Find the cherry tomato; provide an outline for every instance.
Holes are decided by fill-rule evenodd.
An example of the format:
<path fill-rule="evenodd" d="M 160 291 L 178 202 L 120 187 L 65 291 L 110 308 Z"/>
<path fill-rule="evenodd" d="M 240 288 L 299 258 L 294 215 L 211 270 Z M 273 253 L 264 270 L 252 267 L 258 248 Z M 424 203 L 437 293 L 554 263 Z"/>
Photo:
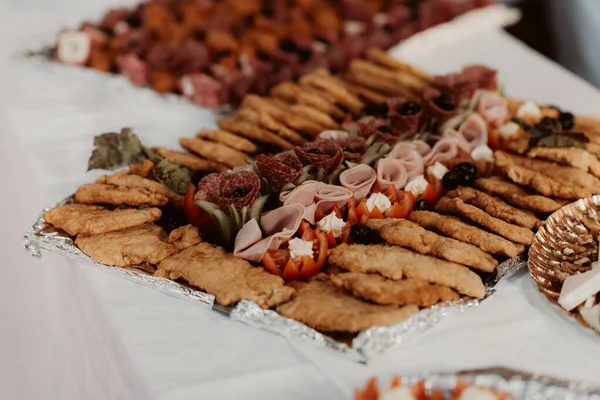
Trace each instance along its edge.
<path fill-rule="evenodd" d="M 362 224 L 363 216 L 366 216 L 368 220 L 369 211 L 364 201 L 361 201 L 357 207 L 356 208 L 356 213 L 360 222 L 361 221 Z"/>
<path fill-rule="evenodd" d="M 210 234 L 213 229 L 213 223 L 209 215 L 201 208 L 195 204 L 194 199 L 195 191 L 195 187 L 192 185 L 190 185 L 187 190 L 184 198 L 183 205 L 185 215 L 189 222 L 193 225 L 199 228 L 199 232 L 204 235 Z"/>
<path fill-rule="evenodd" d="M 436 189 L 432 184 L 428 184 L 426 189 L 420 197 L 420 199 L 424 199 L 425 200 L 431 205 L 435 204 L 438 198 L 438 194 Z"/>
<path fill-rule="evenodd" d="M 327 233 L 328 248 L 334 248 L 337 244 L 336 239 L 333 234 L 333 232 L 331 232 Z"/>
<path fill-rule="evenodd" d="M 489 130 L 488 137 L 488 146 L 493 150 L 497 150 L 501 148 L 501 144 L 502 138 L 498 129 L 494 128 Z"/>
<path fill-rule="evenodd" d="M 353 197 L 348 201 L 347 206 L 347 216 L 346 221 L 351 224 L 353 224 L 358 223 L 359 219 L 356 208 L 356 201 Z"/>
<path fill-rule="evenodd" d="M 383 219 L 384 217 L 382 213 L 377 206 L 374 206 L 372 210 L 369 214 L 369 218 L 372 219 Z"/>

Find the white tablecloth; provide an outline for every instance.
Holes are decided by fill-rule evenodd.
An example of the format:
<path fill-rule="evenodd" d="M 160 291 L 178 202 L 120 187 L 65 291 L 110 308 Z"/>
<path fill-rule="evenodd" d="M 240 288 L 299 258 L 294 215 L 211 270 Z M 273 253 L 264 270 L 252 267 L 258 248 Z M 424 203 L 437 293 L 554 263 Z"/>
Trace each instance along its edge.
<path fill-rule="evenodd" d="M 180 101 L 165 100 L 146 90 L 133 88 L 93 73 L 50 64 L 15 59 L 14 51 L 51 41 L 52 35 L 61 25 L 75 25 L 84 16 L 97 16 L 107 2 L 45 1 L 4 1 L 0 15 L 3 37 L 0 49 L 0 168 L 3 186 L 1 216 L 3 267 L 0 292 L 1 327 L 0 332 L 0 398 L 17 399 L 237 399 L 350 399 L 352 390 L 374 374 L 386 379 L 395 374 L 493 366 L 505 366 L 600 384 L 596 361 L 600 358 L 600 339 L 562 317 L 559 311 L 546 304 L 524 272 L 500 285 L 496 294 L 474 310 L 450 315 L 427 333 L 399 346 L 365 366 L 353 363 L 338 355 L 303 344 L 291 343 L 283 338 L 236 323 L 195 304 L 191 304 L 45 252 L 41 261 L 30 257 L 22 248 L 21 234 L 37 216 L 40 209 L 73 192 L 76 186 L 93 178 L 94 173 L 84 173 L 94 134 L 132 125 L 145 143 L 175 146 L 179 137 L 193 134 L 199 127 L 215 125 L 211 114 Z M 580 113 L 600 113 L 600 93 L 584 82 L 501 32 L 493 32 L 438 51 L 416 62 L 431 73 L 446 73 L 473 61 L 497 67 L 509 93 L 516 97 L 531 97 Z"/>

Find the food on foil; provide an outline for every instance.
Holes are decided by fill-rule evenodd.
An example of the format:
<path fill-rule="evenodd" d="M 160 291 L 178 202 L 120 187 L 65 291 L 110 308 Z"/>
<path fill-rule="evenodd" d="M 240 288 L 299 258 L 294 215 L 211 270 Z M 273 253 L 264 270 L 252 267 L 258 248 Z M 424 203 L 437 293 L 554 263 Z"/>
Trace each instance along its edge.
<path fill-rule="evenodd" d="M 452 19 L 468 11 L 492 4 L 492 1 L 468 1 L 457 7 L 449 1 L 422 0 L 409 3 L 393 3 L 356 1 L 348 2 L 327 1 L 318 3 L 313 1 L 289 3 L 280 2 L 238 1 L 231 2 L 203 1 L 142 2 L 133 7 L 111 9 L 96 23 L 84 22 L 78 29 L 61 31 L 52 52 L 54 59 L 69 65 L 85 66 L 104 72 L 117 72 L 129 78 L 134 85 L 151 87 L 159 93 L 177 93 L 202 106 L 217 107 L 225 103 L 237 104 L 249 93 L 264 93 L 281 82 L 291 81 L 320 68 L 341 72 L 350 60 L 363 56 L 370 47 L 386 49 L 415 33 Z M 369 65 L 355 72 L 359 78 L 367 78 L 367 82 L 385 82 L 390 86 L 413 88 L 415 83 L 408 79 L 399 79 L 380 67 Z M 320 81 L 314 85 L 328 85 L 337 94 L 330 82 Z"/>
<path fill-rule="evenodd" d="M 326 332 L 349 332 L 354 333 L 373 326 L 393 325 L 406 319 L 417 312 L 419 308 L 415 305 L 408 305 L 400 307 L 374 305 L 359 299 L 337 288 L 326 275 L 319 275 L 308 282 L 297 282 L 292 285 L 297 290 L 294 298 L 289 302 L 277 307 L 277 311 L 283 316 L 297 320 L 315 329 Z"/>
<path fill-rule="evenodd" d="M 580 118 L 530 102 L 519 105 L 499 93 L 496 71 L 480 66 L 468 66 L 459 73 L 436 77 L 393 59 L 381 51 L 368 50 L 365 60 L 352 60 L 350 75 L 334 75 L 323 68 L 305 74 L 296 82 L 285 81 L 274 87 L 268 95 L 246 95 L 235 115 L 218 119 L 219 131 L 201 130 L 196 137 L 181 139 L 180 144 L 191 152 L 145 147 L 131 130 L 97 136 L 89 168 L 115 169 L 131 166 L 78 189 L 70 206 L 49 211 L 46 223 L 70 233 L 79 249 L 96 262 L 119 267 L 143 269 L 163 278 L 184 280 L 188 285 L 211 293 L 222 306 L 232 306 L 245 299 L 324 332 L 357 333 L 372 326 L 399 323 L 421 309 L 458 300 L 484 298 L 488 292 L 484 283 L 505 259 L 523 255 L 544 218 L 573 198 L 595 193 L 598 179 L 583 168 L 565 165 L 563 160 L 538 159 L 536 149 L 587 148 L 596 133 L 587 119 L 585 132 L 572 131 Z M 600 225 L 587 221 L 591 232 L 600 233 Z M 519 155 L 515 155 L 514 144 L 519 143 Z M 153 215 L 150 221 L 139 216 Z M 112 232 L 100 230 L 109 225 Z"/>

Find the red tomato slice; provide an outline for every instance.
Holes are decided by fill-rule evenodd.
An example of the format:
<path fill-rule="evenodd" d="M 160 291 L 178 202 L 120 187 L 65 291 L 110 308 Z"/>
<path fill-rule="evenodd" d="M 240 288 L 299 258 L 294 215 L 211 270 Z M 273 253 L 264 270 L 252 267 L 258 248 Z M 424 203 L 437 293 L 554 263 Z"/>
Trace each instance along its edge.
<path fill-rule="evenodd" d="M 489 130 L 488 135 L 488 146 L 493 150 L 497 150 L 501 148 L 501 144 L 502 138 L 498 129 L 494 128 Z"/>
<path fill-rule="evenodd" d="M 319 249 L 318 257 L 316 261 L 317 267 L 319 271 L 324 265 L 327 259 L 328 249 L 328 244 L 327 235 L 322 230 L 317 230 L 316 233 L 318 241 Z"/>
<path fill-rule="evenodd" d="M 312 258 L 307 256 L 302 256 L 301 259 L 302 259 L 301 263 L 300 274 L 301 278 L 304 279 L 309 278 L 319 273 L 320 269 Z"/>
<path fill-rule="evenodd" d="M 372 210 L 369 214 L 369 218 L 372 219 L 383 219 L 384 217 L 382 213 L 377 206 L 374 206 Z"/>
<path fill-rule="evenodd" d="M 315 222 L 317 222 L 324 218 L 325 216 L 325 215 L 322 208 L 320 206 L 316 208 L 315 215 Z"/>
<path fill-rule="evenodd" d="M 333 234 L 333 232 L 331 232 L 327 233 L 328 248 L 334 248 L 337 244 L 336 239 Z"/>
<path fill-rule="evenodd" d="M 343 215 L 339 207 L 335 204 L 332 209 L 331 212 L 334 212 L 337 217 L 341 219 L 343 219 Z"/>
<path fill-rule="evenodd" d="M 361 201 L 356 209 L 356 211 L 359 221 L 361 221 L 362 224 L 363 222 L 363 216 L 366 216 L 368 219 L 369 212 L 367 207 L 364 201 Z"/>
<path fill-rule="evenodd" d="M 406 218 L 412 213 L 415 200 L 415 199 L 414 195 L 410 192 L 404 192 L 403 198 L 401 199 L 399 203 L 400 207 L 399 218 Z"/>
<path fill-rule="evenodd" d="M 199 232 L 204 236 L 209 235 L 213 228 L 213 224 L 212 220 L 208 214 L 198 206 L 194 203 L 195 187 L 192 185 L 190 185 L 187 190 L 184 198 L 183 205 L 185 215 L 189 222 L 193 225 L 199 228 Z"/>
<path fill-rule="evenodd" d="M 301 237 L 305 240 L 310 241 L 313 239 L 314 234 L 313 229 L 308 221 L 307 221 L 303 219 L 300 224 L 298 232 L 299 232 Z"/>
<path fill-rule="evenodd" d="M 262 263 L 264 267 L 269 273 L 280 276 L 282 275 L 282 270 L 277 264 L 268 251 L 267 253 L 265 253 L 262 259 Z"/>
<path fill-rule="evenodd" d="M 286 264 L 281 275 L 285 281 L 290 281 L 297 280 L 301 279 L 301 275 L 300 266 L 297 259 L 290 259 Z"/>
<path fill-rule="evenodd" d="M 436 189 L 432 184 L 428 184 L 426 189 L 420 197 L 420 198 L 425 200 L 431 205 L 435 204 L 438 198 L 438 194 Z"/>
<path fill-rule="evenodd" d="M 351 227 L 353 224 L 348 221 L 342 230 L 342 234 L 340 238 L 339 239 L 340 243 L 345 243 L 349 244 L 353 243 L 353 241 L 350 235 L 350 231 Z"/>
<path fill-rule="evenodd" d="M 353 197 L 348 201 L 347 206 L 347 216 L 346 221 L 349 223 L 353 224 L 358 223 L 359 219 L 356 208 L 356 201 Z"/>
<path fill-rule="evenodd" d="M 395 186 L 391 185 L 387 190 L 387 194 L 386 194 L 392 204 L 398 201 L 400 197 L 400 194 L 398 190 Z"/>

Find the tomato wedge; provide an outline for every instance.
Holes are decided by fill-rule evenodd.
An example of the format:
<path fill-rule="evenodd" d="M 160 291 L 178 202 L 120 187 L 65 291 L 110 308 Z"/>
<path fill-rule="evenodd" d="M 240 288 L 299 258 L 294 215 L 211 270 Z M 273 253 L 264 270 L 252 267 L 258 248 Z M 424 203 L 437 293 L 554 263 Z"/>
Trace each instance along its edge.
<path fill-rule="evenodd" d="M 369 214 L 369 218 L 372 219 L 383 219 L 384 217 L 382 213 L 377 206 L 374 206 L 372 210 Z"/>
<path fill-rule="evenodd" d="M 343 215 L 339 207 L 335 204 L 332 209 L 331 212 L 335 213 L 335 214 L 338 218 L 343 219 Z"/>
<path fill-rule="evenodd" d="M 363 202 L 362 200 L 356 208 L 356 212 L 358 219 L 362 224 L 363 222 L 363 216 L 366 216 L 368 220 L 369 211 L 364 201 Z"/>
<path fill-rule="evenodd" d="M 427 185 L 426 189 L 420 197 L 420 198 L 425 200 L 431 205 L 435 204 L 438 198 L 438 194 L 436 189 L 431 183 Z"/>
<path fill-rule="evenodd" d="M 398 190 L 395 186 L 391 185 L 387 190 L 387 196 L 390 201 L 392 204 L 396 202 L 400 199 L 400 194 Z"/>
<path fill-rule="evenodd" d="M 302 240 L 311 241 L 314 239 L 314 232 L 309 222 L 303 219 L 301 222 L 298 230 L 302 239 Z"/>
<path fill-rule="evenodd" d="M 315 214 L 314 219 L 315 217 L 315 222 L 317 222 L 324 218 L 325 216 L 325 215 L 322 208 L 320 206 L 316 208 Z"/>
<path fill-rule="evenodd" d="M 356 208 L 356 201 L 353 197 L 348 201 L 347 206 L 347 217 L 346 219 L 347 223 L 354 224 L 358 223 L 359 219 Z"/>
<path fill-rule="evenodd" d="M 328 248 L 334 248 L 337 244 L 336 239 L 333 234 L 333 232 L 331 232 L 327 233 Z"/>
<path fill-rule="evenodd" d="M 184 198 L 183 205 L 185 215 L 189 222 L 193 225 L 199 228 L 201 233 L 210 231 L 213 225 L 210 216 L 201 208 L 194 203 L 195 188 L 194 185 L 189 185 Z"/>
<path fill-rule="evenodd" d="M 320 270 L 324 265 L 327 259 L 328 251 L 328 243 L 327 236 L 324 231 L 318 230 L 317 229 L 316 234 L 318 241 L 318 257 L 316 261 L 317 269 Z"/>
<path fill-rule="evenodd" d="M 376 378 L 371 378 L 368 383 L 364 390 L 357 390 L 355 394 L 355 400 L 377 400 L 379 397 L 379 391 L 377 385 Z"/>
<path fill-rule="evenodd" d="M 493 150 L 497 150 L 501 148 L 501 144 L 502 138 L 498 129 L 494 128 L 495 129 L 490 129 L 488 135 L 488 146 Z"/>

